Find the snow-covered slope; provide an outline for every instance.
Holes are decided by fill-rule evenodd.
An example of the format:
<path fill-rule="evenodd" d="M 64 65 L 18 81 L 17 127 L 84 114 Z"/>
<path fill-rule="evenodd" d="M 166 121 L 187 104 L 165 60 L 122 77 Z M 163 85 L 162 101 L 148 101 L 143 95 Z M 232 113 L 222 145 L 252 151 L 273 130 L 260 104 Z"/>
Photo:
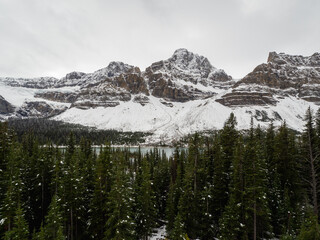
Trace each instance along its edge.
<path fill-rule="evenodd" d="M 39 81 L 4 78 L 0 78 L 0 118 L 5 119 L 9 117 L 25 118 L 30 117 L 44 117 L 95 127 L 99 129 L 114 129 L 122 131 L 140 131 L 152 133 L 147 139 L 147 143 L 166 143 L 174 141 L 192 132 L 220 129 L 232 111 L 238 120 L 238 129 L 245 129 L 249 128 L 251 116 L 254 120 L 254 124 L 267 127 L 272 121 L 277 127 L 285 120 L 289 127 L 301 131 L 304 125 L 303 117 L 309 105 L 314 111 L 318 108 L 317 101 L 311 101 L 301 94 L 301 86 L 309 86 L 310 89 L 319 87 L 320 77 L 316 74 L 319 70 L 319 63 L 318 54 L 308 57 L 294 56 L 271 53 L 269 57 L 269 63 L 260 65 L 243 79 L 239 81 L 232 80 L 223 70 L 219 70 L 212 66 L 206 58 L 190 52 L 184 49 L 179 49 L 167 60 L 154 63 L 142 73 L 139 68 L 118 62 L 112 62 L 107 67 L 88 74 L 77 72 L 70 73 L 60 80 L 49 78 L 47 86 L 42 77 Z M 295 85 L 280 87 L 283 82 L 295 82 L 300 88 Z M 261 68 L 269 70 L 261 72 Z M 289 75 L 294 72 L 294 76 Z"/>
<path fill-rule="evenodd" d="M 251 106 L 234 108 L 230 108 L 216 102 L 214 98 L 203 100 L 190 101 L 186 103 L 173 102 L 171 107 L 164 105 L 159 98 L 154 97 L 150 97 L 150 102 L 144 106 L 133 101 L 123 102 L 118 106 L 110 108 L 105 108 L 101 107 L 84 110 L 76 108 L 72 108 L 57 116 L 54 119 L 68 122 L 97 127 L 99 129 L 114 129 L 122 131 L 140 131 L 154 133 L 149 137 L 148 142 L 170 142 L 188 134 L 193 132 L 217 129 L 221 129 L 225 121 L 233 111 L 238 121 L 238 129 L 248 129 L 250 125 L 251 116 L 253 116 L 255 125 L 260 124 L 261 127 L 267 127 L 272 120 L 275 126 L 279 126 L 285 119 L 288 126 L 300 131 L 304 128 L 303 117 L 309 105 L 314 110 L 318 109 L 316 105 L 294 97 L 281 98 L 276 106 Z"/>

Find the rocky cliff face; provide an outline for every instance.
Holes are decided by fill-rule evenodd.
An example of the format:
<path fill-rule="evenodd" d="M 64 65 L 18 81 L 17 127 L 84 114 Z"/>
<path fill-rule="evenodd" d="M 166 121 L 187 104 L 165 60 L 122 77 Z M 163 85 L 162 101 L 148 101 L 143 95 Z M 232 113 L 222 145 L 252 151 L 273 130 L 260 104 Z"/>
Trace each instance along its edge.
<path fill-rule="evenodd" d="M 14 112 L 14 107 L 0 95 L 0 114 L 9 114 Z"/>
<path fill-rule="evenodd" d="M 308 101 L 320 103 L 320 54 L 316 53 L 308 57 L 289 55 L 282 53 L 271 52 L 268 58 L 268 62 L 260 65 L 233 86 L 232 92 L 223 96 L 218 101 L 228 106 L 251 105 L 258 103 L 262 105 L 274 104 L 277 101 L 275 97 L 284 97 L 289 95 L 298 97 Z M 268 99 L 264 98 L 268 95 Z"/>
<path fill-rule="evenodd" d="M 193 131 L 200 131 L 223 127 L 224 122 L 230 113 L 234 112 L 239 121 L 239 128 L 244 129 L 249 127 L 251 117 L 260 124 L 267 126 L 272 121 L 278 125 L 285 119 L 290 127 L 300 130 L 303 128 L 303 116 L 306 110 L 310 105 L 314 110 L 320 102 L 320 54 L 316 53 L 309 57 L 297 56 L 271 52 L 266 63 L 260 64 L 251 72 L 239 81 L 234 80 L 222 70 L 213 67 L 207 58 L 191 52 L 185 49 L 177 49 L 170 58 L 153 63 L 143 72 L 137 67 L 119 62 L 112 62 L 106 67 L 92 73 L 72 72 L 60 79 L 47 77 L 43 78 L 27 79 L 0 78 L 0 120 L 12 117 L 24 118 L 31 117 L 44 117 L 107 129 L 113 129 L 129 131 L 144 131 L 153 133 L 162 143 L 167 138 L 171 139 L 188 134 Z"/>
<path fill-rule="evenodd" d="M 211 65 L 207 58 L 193 53 L 185 49 L 179 49 L 174 52 L 172 57 L 166 60 L 154 63 L 149 67 L 146 70 L 144 75 L 150 87 L 151 94 L 156 97 L 165 98 L 173 101 L 184 102 L 197 99 L 207 98 L 215 95 L 215 91 L 210 91 L 205 87 L 213 87 L 218 83 L 230 81 L 232 78 L 226 74 L 223 70 L 217 69 Z"/>
<path fill-rule="evenodd" d="M 29 78 L 14 78 L 6 77 L 4 78 L 0 78 L 0 82 L 2 82 L 9 86 L 16 87 L 34 88 L 37 89 L 44 89 L 48 88 L 55 87 L 58 81 L 59 80 L 53 77 L 49 77 Z"/>
<path fill-rule="evenodd" d="M 52 91 L 37 93 L 35 97 L 46 99 L 52 101 L 72 103 L 72 107 L 86 108 L 105 107 L 110 107 L 119 105 L 121 101 L 129 101 L 138 94 L 142 94 L 142 100 L 150 95 L 170 101 L 185 102 L 198 99 L 204 99 L 216 95 L 214 88 L 220 89 L 228 86 L 233 83 L 232 78 L 222 70 L 217 69 L 211 65 L 207 58 L 198 55 L 183 49 L 177 49 L 169 59 L 154 63 L 143 72 L 139 68 L 119 62 L 111 62 L 108 66 L 93 73 L 86 74 L 81 72 L 72 72 L 56 82 L 55 88 L 78 86 L 80 88 L 74 92 L 68 92 Z"/>

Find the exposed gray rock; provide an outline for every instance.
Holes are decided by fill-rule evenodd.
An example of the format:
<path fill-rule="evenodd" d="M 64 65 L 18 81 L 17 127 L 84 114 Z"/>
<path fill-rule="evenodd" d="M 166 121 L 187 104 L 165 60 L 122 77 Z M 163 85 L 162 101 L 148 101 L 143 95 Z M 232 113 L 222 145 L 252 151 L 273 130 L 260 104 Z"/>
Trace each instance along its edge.
<path fill-rule="evenodd" d="M 261 105 L 275 105 L 277 101 L 274 99 L 270 93 L 252 92 L 240 92 L 234 91 L 234 92 L 226 94 L 221 98 L 216 100 L 218 102 L 226 106 L 232 107 L 236 106 L 240 106 Z"/>
<path fill-rule="evenodd" d="M 64 106 L 56 107 L 52 106 L 45 102 L 40 101 L 38 102 L 26 102 L 18 109 L 17 114 L 18 116 L 23 117 L 40 117 L 44 118 L 51 117 L 58 115 L 65 111 L 68 108 Z"/>
<path fill-rule="evenodd" d="M 147 96 L 143 95 L 138 95 L 134 97 L 133 101 L 137 103 L 139 103 L 143 106 L 144 106 L 149 103 L 149 98 Z"/>
<path fill-rule="evenodd" d="M 40 92 L 35 94 L 35 97 L 44 99 L 52 101 L 68 103 L 72 103 L 76 101 L 78 97 L 78 94 L 74 92 L 63 92 L 53 91 L 50 91 L 46 92 Z"/>
<path fill-rule="evenodd" d="M 217 101 L 227 105 L 231 105 L 233 106 L 246 104 L 249 105 L 262 104 L 266 105 L 275 103 L 273 96 L 277 95 L 277 97 L 293 96 L 297 96 L 305 100 L 317 103 L 320 103 L 320 54 L 316 53 L 311 56 L 307 57 L 292 55 L 281 53 L 271 52 L 268 58 L 268 62 L 257 66 L 254 70 L 234 85 L 232 93 L 227 94 Z M 266 92 L 268 95 L 260 95 L 256 93 Z M 243 94 L 244 91 L 248 93 Z"/>
<path fill-rule="evenodd" d="M 117 102 L 108 101 L 104 102 L 98 102 L 84 101 L 82 102 L 76 102 L 71 105 L 71 107 L 73 107 L 85 110 L 87 109 L 101 107 L 114 107 L 119 105 L 121 103 Z"/>
<path fill-rule="evenodd" d="M 14 107 L 7 101 L 1 96 L 0 97 L 0 114 L 9 114 L 14 112 Z"/>
<path fill-rule="evenodd" d="M 232 78 L 223 71 L 215 68 L 211 65 L 207 58 L 193 53 L 185 49 L 179 49 L 174 52 L 172 57 L 167 60 L 156 62 L 146 69 L 144 75 L 149 84 L 150 90 L 152 95 L 157 97 L 170 99 L 172 101 L 186 102 L 187 101 L 206 98 L 214 95 L 215 93 L 211 91 L 203 91 L 201 86 L 211 86 L 216 87 L 218 82 L 219 87 L 224 83 L 230 82 Z"/>

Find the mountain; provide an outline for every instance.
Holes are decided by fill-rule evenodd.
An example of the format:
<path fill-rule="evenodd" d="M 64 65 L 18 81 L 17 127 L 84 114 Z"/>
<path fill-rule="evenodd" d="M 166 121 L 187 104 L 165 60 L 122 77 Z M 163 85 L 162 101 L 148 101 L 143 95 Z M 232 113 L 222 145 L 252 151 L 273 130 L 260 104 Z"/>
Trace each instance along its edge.
<path fill-rule="evenodd" d="M 160 142 L 165 143 L 177 140 L 181 137 L 196 131 L 203 131 L 222 128 L 224 122 L 232 111 L 237 116 L 239 129 L 245 129 L 249 127 L 251 117 L 255 118 L 254 123 L 266 127 L 272 122 L 277 126 L 285 120 L 291 128 L 301 131 L 303 127 L 303 118 L 306 110 L 309 106 L 315 110 L 320 102 L 320 54 L 316 53 L 308 57 L 288 55 L 289 54 L 271 52 L 266 63 L 260 64 L 242 79 L 236 81 L 223 70 L 215 68 L 208 59 L 185 49 L 177 49 L 170 58 L 153 63 L 142 72 L 138 67 L 119 62 L 112 62 L 106 67 L 92 73 L 72 72 L 60 79 L 46 77 L 29 79 L 19 78 L 0 78 L 0 118 L 4 120 L 10 117 L 19 118 L 43 117 L 105 129 L 114 129 L 122 131 L 140 131 L 153 133 L 146 141 L 152 143 Z"/>
<path fill-rule="evenodd" d="M 232 93 L 226 94 L 218 101 L 227 106 L 256 105 L 274 105 L 278 102 L 277 97 L 284 97 L 293 96 L 311 102 L 320 103 L 320 54 L 316 53 L 309 57 L 297 56 L 293 56 L 282 53 L 270 52 L 268 59 L 268 63 L 259 65 L 250 73 L 234 85 Z"/>
<path fill-rule="evenodd" d="M 153 96 L 166 99 L 173 101 L 184 102 L 197 99 L 203 99 L 215 95 L 216 93 L 211 87 L 218 86 L 219 84 L 229 82 L 232 78 L 226 74 L 223 70 L 217 69 L 211 65 L 207 58 L 193 53 L 185 49 L 179 49 L 174 52 L 172 57 L 167 60 L 161 61 L 154 63 L 149 67 L 146 70 L 144 75 L 150 87 L 150 90 Z"/>

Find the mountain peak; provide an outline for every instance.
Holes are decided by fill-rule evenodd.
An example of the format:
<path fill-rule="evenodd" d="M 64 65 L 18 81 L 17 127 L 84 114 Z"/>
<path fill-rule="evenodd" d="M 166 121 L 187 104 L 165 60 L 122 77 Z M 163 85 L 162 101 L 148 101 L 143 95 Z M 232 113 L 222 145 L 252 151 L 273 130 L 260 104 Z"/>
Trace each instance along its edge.
<path fill-rule="evenodd" d="M 178 66 L 179 68 L 184 69 L 212 69 L 214 68 L 206 57 L 201 56 L 192 52 L 191 52 L 184 48 L 182 48 L 175 50 L 175 51 L 171 58 L 168 59 L 170 62 Z"/>
<path fill-rule="evenodd" d="M 287 54 L 283 53 L 270 52 L 268 58 L 268 63 L 274 63 L 280 65 L 289 64 L 287 65 L 296 66 L 307 66 L 311 67 L 320 66 L 320 54 L 316 52 L 312 56 L 292 55 Z"/>

